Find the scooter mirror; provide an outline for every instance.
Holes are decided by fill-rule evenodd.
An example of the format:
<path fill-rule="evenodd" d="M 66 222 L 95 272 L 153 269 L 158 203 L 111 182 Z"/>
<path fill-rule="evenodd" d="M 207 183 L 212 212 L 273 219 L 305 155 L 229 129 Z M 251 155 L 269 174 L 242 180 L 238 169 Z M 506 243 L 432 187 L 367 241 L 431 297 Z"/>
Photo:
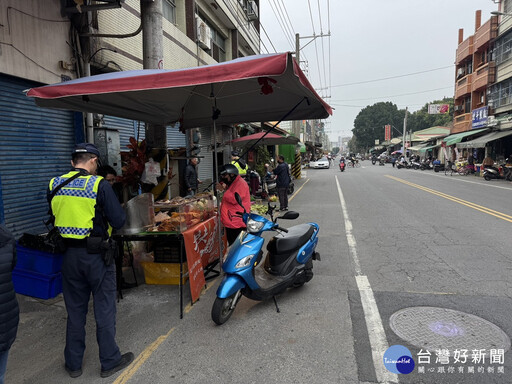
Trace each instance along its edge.
<path fill-rule="evenodd" d="M 299 217 L 299 213 L 294 211 L 289 211 L 284 214 L 285 215 L 278 217 L 281 219 L 288 219 L 292 220 L 293 219 L 297 219 Z"/>
<path fill-rule="evenodd" d="M 239 192 L 235 192 L 235 198 L 238 204 L 243 208 L 244 208 L 244 212 L 245 210 L 245 209 L 243 205 L 241 196 L 237 193 Z"/>

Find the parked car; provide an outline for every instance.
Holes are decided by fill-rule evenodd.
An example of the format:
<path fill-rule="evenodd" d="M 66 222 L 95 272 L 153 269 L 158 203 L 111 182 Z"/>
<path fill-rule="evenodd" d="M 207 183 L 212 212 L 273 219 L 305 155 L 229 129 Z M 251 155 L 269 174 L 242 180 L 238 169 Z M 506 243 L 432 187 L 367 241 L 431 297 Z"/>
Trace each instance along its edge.
<path fill-rule="evenodd" d="M 323 157 L 318 160 L 314 161 L 310 161 L 309 166 L 311 168 L 324 168 L 328 169 L 330 166 L 330 161 L 326 158 L 328 157 Z"/>

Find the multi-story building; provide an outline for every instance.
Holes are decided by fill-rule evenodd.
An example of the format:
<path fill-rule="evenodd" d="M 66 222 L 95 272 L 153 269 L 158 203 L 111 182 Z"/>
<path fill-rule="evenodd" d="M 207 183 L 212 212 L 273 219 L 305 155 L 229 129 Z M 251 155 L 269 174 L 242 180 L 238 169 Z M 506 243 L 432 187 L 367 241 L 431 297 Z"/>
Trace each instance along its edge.
<path fill-rule="evenodd" d="M 476 11 L 475 24 L 475 34 L 463 39 L 463 29 L 459 29 L 458 44 L 456 52 L 456 61 L 454 109 L 454 124 L 451 134 L 468 131 L 472 129 L 472 111 L 487 106 L 487 92 L 490 84 L 495 81 L 495 62 L 491 59 L 492 43 L 497 34 L 497 19 L 495 15 L 482 25 L 481 22 L 481 11 Z"/>
<path fill-rule="evenodd" d="M 25 97 L 23 91 L 33 87 L 101 73 L 149 68 L 174 69 L 205 65 L 260 53 L 258 0 L 218 0 L 214 2 L 203 0 L 107 0 L 94 1 L 88 0 L 24 0 L 0 0 L 0 221 L 4 220 L 17 237 L 24 232 L 40 233 L 45 230 L 41 220 L 48 214 L 45 192 L 50 178 L 68 169 L 71 150 L 76 142 L 98 140 L 111 132 L 118 149 L 125 150 L 131 136 L 141 140 L 145 137 L 145 123 L 116 117 L 38 108 L 32 99 Z M 228 161 L 228 148 L 223 146 L 233 138 L 233 127 L 219 127 L 217 139 L 212 137 L 211 129 L 198 127 L 202 135 L 182 134 L 177 126 L 165 127 L 161 147 L 168 148 L 200 146 L 199 178 L 211 178 L 214 153 L 210 150 L 214 141 L 222 144 L 217 155 L 220 162 Z M 148 66 L 147 55 L 160 57 L 154 66 Z M 120 171 L 120 161 L 113 160 L 116 168 Z M 144 49 L 149 45 L 155 49 L 149 53 Z M 150 16 L 146 7 L 153 7 Z M 156 43 L 147 40 L 159 37 Z"/>

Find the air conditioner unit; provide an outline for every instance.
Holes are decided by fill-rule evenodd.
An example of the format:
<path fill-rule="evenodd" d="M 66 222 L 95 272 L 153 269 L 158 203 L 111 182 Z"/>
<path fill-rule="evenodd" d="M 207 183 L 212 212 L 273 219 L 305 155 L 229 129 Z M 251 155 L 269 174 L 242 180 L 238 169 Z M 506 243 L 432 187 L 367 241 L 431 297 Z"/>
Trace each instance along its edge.
<path fill-rule="evenodd" d="M 198 43 L 200 47 L 206 49 L 210 49 L 211 47 L 211 40 L 210 29 L 209 27 L 201 18 L 197 17 L 197 37 Z"/>
<path fill-rule="evenodd" d="M 465 75 L 465 68 L 459 68 L 457 71 L 457 78 L 459 78 Z"/>
<path fill-rule="evenodd" d="M 463 111 L 463 106 L 461 105 L 455 105 L 454 107 L 454 111 L 456 112 L 460 112 Z"/>
<path fill-rule="evenodd" d="M 258 7 L 255 1 L 249 1 L 247 7 L 246 13 L 248 18 L 250 21 L 257 20 L 258 18 Z"/>

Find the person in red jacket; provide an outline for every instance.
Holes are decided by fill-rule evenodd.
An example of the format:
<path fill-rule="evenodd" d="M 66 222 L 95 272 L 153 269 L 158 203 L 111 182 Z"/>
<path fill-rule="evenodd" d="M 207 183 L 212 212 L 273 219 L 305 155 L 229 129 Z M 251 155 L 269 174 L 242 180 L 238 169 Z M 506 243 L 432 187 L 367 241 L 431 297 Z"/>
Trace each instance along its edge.
<path fill-rule="evenodd" d="M 242 200 L 242 204 L 247 212 L 250 212 L 251 207 L 249 187 L 246 181 L 239 176 L 238 170 L 233 164 L 225 164 L 220 168 L 219 175 L 220 181 L 217 186 L 217 190 L 224 190 L 220 208 L 221 217 L 221 221 L 226 230 L 228 245 L 232 244 L 238 236 L 246 227 L 244 222 L 240 216 L 235 213 L 242 210 L 235 198 L 235 193 L 239 194 Z"/>

